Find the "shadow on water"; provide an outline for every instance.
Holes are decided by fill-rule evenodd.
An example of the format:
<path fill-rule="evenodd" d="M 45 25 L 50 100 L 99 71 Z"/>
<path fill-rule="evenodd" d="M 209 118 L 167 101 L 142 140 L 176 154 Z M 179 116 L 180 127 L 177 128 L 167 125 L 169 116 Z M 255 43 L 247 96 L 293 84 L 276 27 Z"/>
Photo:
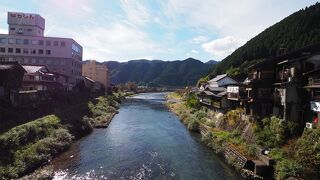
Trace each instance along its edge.
<path fill-rule="evenodd" d="M 140 94 L 127 99 L 121 106 L 119 113 L 115 117 L 107 129 L 97 129 L 90 135 L 73 144 L 69 151 L 56 158 L 53 162 L 55 169 L 55 179 L 162 179 L 240 179 L 239 175 L 208 148 L 201 143 L 199 134 L 189 132 L 174 114 L 168 111 L 164 104 L 164 93 L 149 93 L 145 94 Z"/>

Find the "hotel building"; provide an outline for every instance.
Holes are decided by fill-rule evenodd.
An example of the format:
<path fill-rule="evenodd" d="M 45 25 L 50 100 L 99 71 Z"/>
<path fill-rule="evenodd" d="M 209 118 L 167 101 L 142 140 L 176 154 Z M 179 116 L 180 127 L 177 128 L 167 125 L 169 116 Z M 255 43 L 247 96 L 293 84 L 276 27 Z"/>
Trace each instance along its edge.
<path fill-rule="evenodd" d="M 103 84 L 105 88 L 109 87 L 110 84 L 109 79 L 109 71 L 106 65 L 93 60 L 91 60 L 83 63 L 82 68 L 82 75 L 87 77 L 95 81 L 99 82 Z"/>
<path fill-rule="evenodd" d="M 69 87 L 75 86 L 82 78 L 82 46 L 72 39 L 70 38 L 48 37 L 44 37 L 45 23 L 45 19 L 37 14 L 33 14 L 12 12 L 8 12 L 7 20 L 9 27 L 8 34 L 0 34 L 0 61 L 17 61 L 21 64 L 28 65 L 44 65 L 52 72 L 61 74 L 67 76 Z"/>

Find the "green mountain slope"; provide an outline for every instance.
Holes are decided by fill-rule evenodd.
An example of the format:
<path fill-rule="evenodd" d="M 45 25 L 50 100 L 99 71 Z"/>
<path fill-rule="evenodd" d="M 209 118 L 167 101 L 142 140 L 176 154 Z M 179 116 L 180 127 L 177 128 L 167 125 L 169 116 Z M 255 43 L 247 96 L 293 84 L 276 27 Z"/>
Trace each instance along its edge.
<path fill-rule="evenodd" d="M 163 86 L 184 86 L 195 85 L 198 79 L 203 76 L 207 74 L 208 72 L 217 62 L 213 61 L 206 63 L 200 61 L 192 58 L 187 59 L 182 61 L 167 61 L 155 60 L 151 61 L 147 60 L 134 60 L 122 63 L 114 61 L 110 61 L 104 62 L 108 67 L 110 71 L 110 76 L 111 82 L 116 84 L 130 82 L 134 82 L 140 85 Z"/>
<path fill-rule="evenodd" d="M 286 53 L 296 50 L 305 46 L 312 45 L 320 42 L 320 3 L 316 3 L 316 4 L 302 10 L 298 11 L 272 26 L 268 28 L 255 37 L 250 40 L 245 44 L 223 60 L 217 65 L 213 69 L 209 76 L 210 78 L 215 76 L 226 72 L 233 76 L 238 76 L 246 73 L 246 67 L 251 64 L 256 60 L 280 55 Z"/>

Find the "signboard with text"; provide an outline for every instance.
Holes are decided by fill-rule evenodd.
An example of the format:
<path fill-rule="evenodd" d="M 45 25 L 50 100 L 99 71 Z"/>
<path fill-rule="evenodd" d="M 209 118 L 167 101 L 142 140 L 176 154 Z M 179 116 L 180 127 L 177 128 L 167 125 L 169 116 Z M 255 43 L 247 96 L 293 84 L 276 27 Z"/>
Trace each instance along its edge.
<path fill-rule="evenodd" d="M 36 14 L 25 13 L 15 12 L 8 12 L 8 24 L 17 25 L 35 25 L 44 29 L 45 21 L 42 17 Z"/>
<path fill-rule="evenodd" d="M 235 86 L 228 86 L 227 88 L 227 92 L 230 93 L 239 93 L 239 87 Z"/>

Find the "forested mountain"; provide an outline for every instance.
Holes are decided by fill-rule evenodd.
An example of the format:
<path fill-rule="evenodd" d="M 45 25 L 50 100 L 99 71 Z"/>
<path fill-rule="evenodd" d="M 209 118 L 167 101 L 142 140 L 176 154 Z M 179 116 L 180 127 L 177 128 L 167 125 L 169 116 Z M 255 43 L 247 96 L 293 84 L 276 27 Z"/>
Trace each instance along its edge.
<path fill-rule="evenodd" d="M 188 59 L 180 61 L 176 61 L 146 60 L 133 60 L 126 62 L 108 61 L 104 62 L 108 67 L 110 71 L 110 76 L 111 82 L 116 84 L 130 82 L 134 82 L 139 85 L 160 86 L 182 86 L 195 85 L 198 79 L 208 73 L 209 69 L 210 69 L 218 62 L 212 61 L 207 62 L 209 63 L 204 63 L 198 60 L 192 58 L 188 58 Z"/>
<path fill-rule="evenodd" d="M 246 73 L 246 68 L 251 64 L 260 59 L 277 56 L 282 54 L 287 53 L 306 46 L 315 44 L 320 42 L 320 3 L 316 3 L 316 4 L 304 9 L 298 11 L 279 22 L 268 28 L 250 40 L 244 45 L 223 60 L 217 65 L 213 69 L 209 74 L 209 78 L 216 76 L 217 74 L 221 74 L 226 72 L 232 76 L 238 76 Z"/>

